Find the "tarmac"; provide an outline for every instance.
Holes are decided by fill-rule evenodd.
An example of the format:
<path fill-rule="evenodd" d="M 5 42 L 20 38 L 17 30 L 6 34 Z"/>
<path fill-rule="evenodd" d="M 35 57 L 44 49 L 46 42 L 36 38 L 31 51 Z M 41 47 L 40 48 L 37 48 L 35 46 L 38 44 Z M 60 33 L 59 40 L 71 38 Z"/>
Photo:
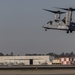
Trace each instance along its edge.
<path fill-rule="evenodd" d="M 35 65 L 37 66 L 30 65 L 32 66 L 0 66 L 0 75 L 75 75 L 75 66 L 64 66 L 66 65 L 62 66 L 47 66 L 49 65 L 42 66 L 44 65 L 40 66 Z"/>
<path fill-rule="evenodd" d="M 75 75 L 75 69 L 69 69 L 69 70 L 67 69 L 63 70 L 65 69 L 60 70 L 62 69 L 57 70 L 53 70 L 45 69 L 47 70 L 43 69 L 45 70 L 40 69 L 42 70 L 37 69 L 39 70 L 0 70 L 0 75 Z"/>
<path fill-rule="evenodd" d="M 7 70 L 12 69 L 10 70 L 16 69 L 14 70 L 19 69 L 75 69 L 75 66 L 73 65 L 31 65 L 19 66 L 13 66 L 9 65 L 11 66 L 7 65 L 9 66 L 0 66 L 1 71 L 3 69 L 4 70 L 5 69 L 9 69 Z"/>

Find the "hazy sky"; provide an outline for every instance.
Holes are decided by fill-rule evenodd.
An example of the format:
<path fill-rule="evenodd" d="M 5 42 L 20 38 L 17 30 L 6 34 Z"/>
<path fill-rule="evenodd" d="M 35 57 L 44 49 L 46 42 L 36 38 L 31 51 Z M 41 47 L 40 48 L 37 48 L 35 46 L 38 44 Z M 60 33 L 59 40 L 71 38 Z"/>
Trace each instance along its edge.
<path fill-rule="evenodd" d="M 44 30 L 42 27 L 44 25 L 50 20 L 52 20 L 53 16 L 53 14 L 45 11 L 41 9 L 45 8 L 55 10 L 57 9 L 53 8 L 54 7 L 75 7 L 75 0 L 0 0 L 0 52 L 2 52 L 6 54 L 7 53 L 14 52 L 14 54 L 19 54 L 23 55 L 27 53 L 47 53 L 52 52 L 56 53 L 67 52 L 73 52 L 71 51 L 75 52 L 75 32 L 71 33 L 73 34 L 68 34 L 64 31 L 60 31 L 50 30 L 46 32 Z M 73 21 L 75 21 L 75 11 L 73 14 Z"/>

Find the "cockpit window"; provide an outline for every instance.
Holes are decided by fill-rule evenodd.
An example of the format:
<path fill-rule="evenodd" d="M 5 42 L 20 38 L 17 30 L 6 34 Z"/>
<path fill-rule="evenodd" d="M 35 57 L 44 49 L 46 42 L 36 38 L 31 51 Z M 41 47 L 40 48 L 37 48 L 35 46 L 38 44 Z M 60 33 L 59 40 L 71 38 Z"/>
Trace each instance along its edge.
<path fill-rule="evenodd" d="M 50 21 L 48 22 L 46 23 L 52 25 L 52 21 Z"/>

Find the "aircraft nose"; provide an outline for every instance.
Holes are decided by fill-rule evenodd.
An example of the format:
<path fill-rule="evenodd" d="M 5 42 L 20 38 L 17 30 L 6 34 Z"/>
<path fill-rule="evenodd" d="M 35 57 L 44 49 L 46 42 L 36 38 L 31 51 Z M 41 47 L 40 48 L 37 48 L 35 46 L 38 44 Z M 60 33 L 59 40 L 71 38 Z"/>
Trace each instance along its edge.
<path fill-rule="evenodd" d="M 41 27 L 44 28 L 44 26 Z"/>

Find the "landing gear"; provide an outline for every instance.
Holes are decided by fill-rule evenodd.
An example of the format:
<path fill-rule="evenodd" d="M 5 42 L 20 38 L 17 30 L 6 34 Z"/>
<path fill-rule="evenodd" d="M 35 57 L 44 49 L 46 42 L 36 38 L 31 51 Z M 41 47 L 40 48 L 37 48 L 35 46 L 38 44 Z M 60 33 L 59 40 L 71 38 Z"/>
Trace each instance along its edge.
<path fill-rule="evenodd" d="M 47 31 L 47 29 L 44 30 Z"/>
<path fill-rule="evenodd" d="M 66 33 L 67 33 L 68 35 L 69 31 L 68 29 Z"/>
<path fill-rule="evenodd" d="M 74 31 L 70 30 L 70 34 L 71 33 Z"/>
<path fill-rule="evenodd" d="M 70 30 L 67 30 L 67 33 L 70 33 L 68 32 L 72 33 L 74 31 Z"/>

